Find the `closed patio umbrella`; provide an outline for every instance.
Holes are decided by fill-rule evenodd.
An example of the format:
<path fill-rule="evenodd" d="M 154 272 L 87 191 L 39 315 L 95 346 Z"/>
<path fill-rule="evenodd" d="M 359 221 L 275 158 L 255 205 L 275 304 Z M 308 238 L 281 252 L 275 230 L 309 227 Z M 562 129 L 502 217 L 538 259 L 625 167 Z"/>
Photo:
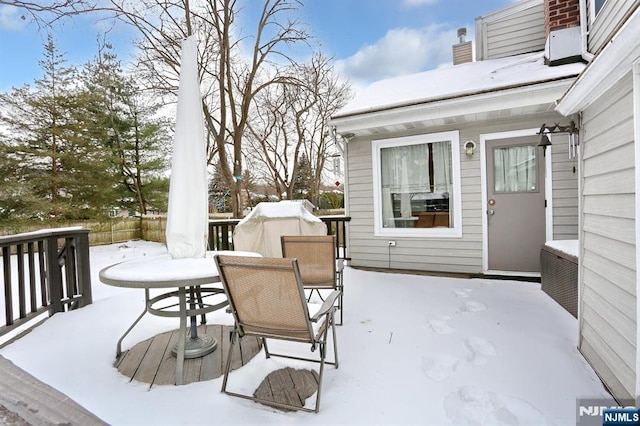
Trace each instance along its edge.
<path fill-rule="evenodd" d="M 206 250 L 208 219 L 208 196 L 204 128 L 197 60 L 197 45 L 194 35 L 182 41 L 180 77 L 171 170 L 166 235 L 167 249 L 173 258 L 203 258 Z"/>
<path fill-rule="evenodd" d="M 197 44 L 194 35 L 182 41 L 179 87 L 171 170 L 166 235 L 167 250 L 173 259 L 194 258 L 205 258 L 208 222 L 208 197 L 205 138 L 197 59 Z M 217 342 L 212 336 L 205 335 L 200 337 L 197 332 L 196 318 L 191 316 L 191 331 L 185 346 L 185 358 L 191 358 L 205 355 L 215 349 Z M 191 288 L 190 308 L 195 308 L 194 289 Z M 178 351 L 176 344 L 174 355 Z"/>

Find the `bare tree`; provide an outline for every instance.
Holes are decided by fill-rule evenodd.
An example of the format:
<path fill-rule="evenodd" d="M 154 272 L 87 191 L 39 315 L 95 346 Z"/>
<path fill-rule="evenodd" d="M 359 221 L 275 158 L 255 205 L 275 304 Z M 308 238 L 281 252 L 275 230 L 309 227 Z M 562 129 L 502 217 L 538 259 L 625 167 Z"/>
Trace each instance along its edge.
<path fill-rule="evenodd" d="M 122 0 L 111 0 L 114 9 L 120 17 L 137 28 L 142 36 L 140 70 L 152 84 L 151 88 L 165 94 L 176 94 L 178 85 L 180 41 L 192 32 L 199 39 L 199 68 L 203 91 L 203 106 L 208 137 L 207 148 L 210 165 L 218 157 L 220 170 L 226 181 L 234 183 L 231 188 L 233 213 L 235 217 L 242 217 L 241 182 L 243 174 L 243 142 L 250 116 L 255 108 L 255 98 L 272 84 L 296 82 L 295 76 L 285 73 L 292 67 L 284 66 L 295 62 L 288 54 L 292 44 L 305 43 L 309 37 L 298 21 L 289 19 L 301 4 L 299 0 L 263 0 L 261 12 L 251 38 L 243 38 L 236 23 L 237 14 L 241 12 L 236 0 L 203 0 L 190 7 L 188 1 L 144 0 L 133 2 Z M 248 45 L 250 51 L 245 55 L 243 48 Z"/>
<path fill-rule="evenodd" d="M 253 163 L 257 165 L 256 169 L 261 179 L 273 186 L 279 198 L 292 199 L 293 188 L 297 165 L 297 158 L 304 140 L 304 130 L 300 125 L 299 118 L 312 107 L 313 100 L 309 98 L 307 103 L 302 102 L 292 103 L 304 90 L 302 86 L 286 85 L 274 85 L 268 90 L 263 91 L 257 100 L 259 105 L 249 124 L 249 138 L 251 149 L 246 153 Z"/>
<path fill-rule="evenodd" d="M 57 0 L 41 1 L 0 0 L 0 5 L 4 5 L 13 6 L 20 9 L 25 13 L 19 17 L 25 21 L 28 17 L 39 26 L 48 26 L 62 18 L 100 10 L 103 10 L 97 6 L 95 0 Z"/>
<path fill-rule="evenodd" d="M 317 204 L 328 158 L 337 154 L 340 150 L 334 146 L 334 140 L 331 136 L 327 124 L 332 116 L 345 105 L 352 95 L 350 85 L 334 72 L 330 60 L 322 55 L 318 55 L 313 59 L 310 69 L 311 74 L 315 83 L 314 87 L 318 101 L 314 106 L 314 112 L 311 116 L 312 120 L 307 127 L 309 133 L 308 142 L 305 146 L 306 157 L 312 162 L 311 168 L 313 173 L 311 197 L 313 202 Z"/>
<path fill-rule="evenodd" d="M 253 149 L 253 161 L 262 165 L 262 177 L 273 184 L 281 198 L 283 193 L 289 199 L 293 199 L 293 194 L 301 189 L 295 187 L 300 178 L 300 173 L 308 173 L 299 169 L 303 159 L 306 165 L 309 161 L 310 185 L 307 197 L 316 203 L 322 183 L 326 161 L 331 152 L 333 142 L 325 126 L 331 115 L 344 105 L 350 94 L 349 86 L 334 73 L 329 59 L 321 54 L 315 54 L 308 64 L 294 66 L 295 72 L 299 79 L 299 84 L 292 84 L 273 86 L 259 97 L 260 107 L 249 126 Z"/>

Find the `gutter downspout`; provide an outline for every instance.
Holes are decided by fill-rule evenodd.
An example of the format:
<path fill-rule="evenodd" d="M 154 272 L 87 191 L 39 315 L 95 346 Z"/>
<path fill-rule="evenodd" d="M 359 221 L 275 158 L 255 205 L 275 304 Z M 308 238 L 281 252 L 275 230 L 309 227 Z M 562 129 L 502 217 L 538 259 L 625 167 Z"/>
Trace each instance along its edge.
<path fill-rule="evenodd" d="M 340 135 L 342 140 L 341 142 L 338 141 L 337 136 L 338 136 L 337 131 L 337 129 L 334 125 L 331 130 L 331 132 L 335 146 L 336 146 L 340 154 L 344 159 L 345 155 L 345 138 Z"/>
<path fill-rule="evenodd" d="M 344 166 L 343 199 L 344 206 L 345 212 L 345 216 L 349 216 L 349 206 L 347 202 L 348 198 L 349 178 L 347 159 L 347 146 L 348 142 L 351 138 L 346 137 L 338 134 L 336 126 L 332 126 L 331 132 L 335 146 L 337 147 L 344 160 Z M 341 142 L 338 141 L 338 136 L 340 136 Z"/>
<path fill-rule="evenodd" d="M 588 51 L 588 29 L 587 6 L 587 0 L 580 0 L 580 16 L 581 38 L 581 55 L 583 59 L 587 62 L 591 62 L 595 55 Z"/>

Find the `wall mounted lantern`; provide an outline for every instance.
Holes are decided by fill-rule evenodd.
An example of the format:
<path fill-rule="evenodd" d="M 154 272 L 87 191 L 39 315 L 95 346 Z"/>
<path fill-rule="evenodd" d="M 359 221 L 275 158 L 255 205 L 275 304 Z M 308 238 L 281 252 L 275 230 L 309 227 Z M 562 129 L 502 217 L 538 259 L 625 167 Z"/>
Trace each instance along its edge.
<path fill-rule="evenodd" d="M 575 125 L 575 121 L 571 121 L 568 126 L 562 126 L 556 123 L 552 126 L 547 126 L 543 123 L 538 134 L 542 136 L 537 146 L 543 147 L 543 154 L 546 155 L 546 147 L 552 145 L 548 136 L 549 134 L 564 133 L 569 133 L 570 144 L 569 157 L 571 159 L 576 157 L 577 153 L 577 147 L 579 144 L 578 134 L 579 130 Z"/>
<path fill-rule="evenodd" d="M 474 141 L 468 140 L 470 141 L 466 141 L 464 145 L 466 155 L 470 157 L 472 156 L 476 147 L 476 145 Z"/>

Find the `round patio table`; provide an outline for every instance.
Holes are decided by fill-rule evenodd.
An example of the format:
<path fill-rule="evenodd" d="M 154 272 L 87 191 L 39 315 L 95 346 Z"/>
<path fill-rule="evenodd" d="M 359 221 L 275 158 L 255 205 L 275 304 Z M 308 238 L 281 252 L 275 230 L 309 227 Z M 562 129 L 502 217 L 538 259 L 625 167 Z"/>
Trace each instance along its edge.
<path fill-rule="evenodd" d="M 210 251 L 202 258 L 193 258 L 173 259 L 169 253 L 151 257 L 126 261 L 102 269 L 99 273 L 99 278 L 103 283 L 118 287 L 145 289 L 145 308 L 117 342 L 116 357 L 121 355 L 122 341 L 147 312 L 153 315 L 180 318 L 178 340 L 173 352 L 177 359 L 175 376 L 177 385 L 183 384 L 183 371 L 184 359 L 203 356 L 215 350 L 218 341 L 211 336 L 197 336 L 196 317 L 226 307 L 228 303 L 221 286 L 201 286 L 220 282 L 218 271 L 213 258 L 214 254 L 261 256 L 257 253 L 237 251 Z M 177 289 L 156 296 L 150 298 L 150 289 Z M 186 330 L 187 317 L 191 317 L 190 336 L 187 339 Z M 204 297 L 214 297 L 215 303 L 204 303 Z M 190 294 L 187 298 L 187 288 Z M 177 303 L 172 301 L 177 297 Z"/>

